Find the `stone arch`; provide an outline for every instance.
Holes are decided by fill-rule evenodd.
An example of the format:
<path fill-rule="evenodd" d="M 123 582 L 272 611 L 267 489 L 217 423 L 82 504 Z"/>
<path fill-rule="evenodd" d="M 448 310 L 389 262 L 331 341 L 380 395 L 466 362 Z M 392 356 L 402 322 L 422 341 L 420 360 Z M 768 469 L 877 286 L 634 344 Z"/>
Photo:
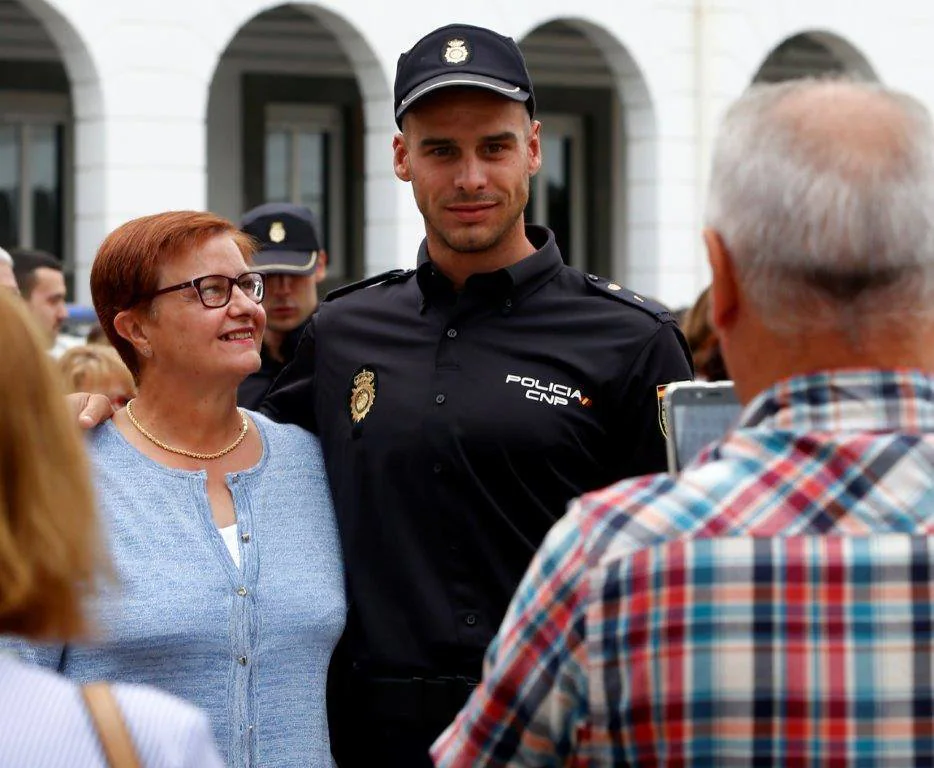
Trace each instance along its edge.
<path fill-rule="evenodd" d="M 584 41 L 584 75 L 597 85 L 605 83 L 613 90 L 614 102 L 609 129 L 611 141 L 609 158 L 603 156 L 600 161 L 610 174 L 608 190 L 609 206 L 603 214 L 609 217 L 609 232 L 606 245 L 591 243 L 591 247 L 608 248 L 610 255 L 607 272 L 619 280 L 640 284 L 653 283 L 658 245 L 658 136 L 656 107 L 643 71 L 627 47 L 607 29 L 591 21 L 574 17 L 556 17 L 539 23 L 521 38 L 520 45 L 526 48 L 532 80 L 540 90 L 554 79 L 555 72 L 550 72 L 536 53 L 536 41 L 546 33 L 565 32 L 566 43 L 580 47 Z M 555 61 L 557 69 L 569 74 L 568 62 Z"/>
<path fill-rule="evenodd" d="M 246 208 L 262 202 L 262 180 L 257 180 L 256 164 L 251 165 L 245 148 L 255 145 L 260 116 L 243 112 L 256 107 L 263 82 L 271 87 L 270 98 L 288 102 L 292 96 L 309 106 L 315 104 L 339 115 L 339 133 L 343 154 L 341 204 L 347 216 L 326 225 L 332 228 L 328 250 L 341 261 L 335 283 L 396 266 L 399 258 L 392 248 L 396 241 L 398 189 L 387 156 L 393 130 L 391 85 L 373 45 L 348 17 L 319 3 L 257 3 L 253 13 L 231 29 L 210 81 L 207 113 L 209 206 L 234 219 Z M 276 34 L 263 40 L 267 28 Z"/>
<path fill-rule="evenodd" d="M 800 77 L 829 74 L 843 75 L 864 80 L 878 80 L 878 76 L 866 56 L 853 44 L 836 33 L 822 30 L 810 30 L 801 32 L 786 37 L 772 49 L 762 62 L 753 78 L 753 82 L 773 82 Z"/>
<path fill-rule="evenodd" d="M 69 85 L 70 116 L 69 139 L 65 155 L 68 159 L 61 179 L 62 189 L 61 197 L 63 232 L 61 254 L 66 262 L 66 271 L 74 270 L 74 293 L 77 300 L 85 301 L 89 298 L 88 278 L 90 263 L 101 236 L 106 181 L 99 162 L 105 139 L 104 115 L 104 93 L 98 63 L 76 20 L 71 19 L 50 0 L 6 0 L 4 4 L 24 10 L 46 33 L 47 39 L 31 40 L 32 56 L 35 57 L 35 46 L 54 47 L 63 66 Z"/>

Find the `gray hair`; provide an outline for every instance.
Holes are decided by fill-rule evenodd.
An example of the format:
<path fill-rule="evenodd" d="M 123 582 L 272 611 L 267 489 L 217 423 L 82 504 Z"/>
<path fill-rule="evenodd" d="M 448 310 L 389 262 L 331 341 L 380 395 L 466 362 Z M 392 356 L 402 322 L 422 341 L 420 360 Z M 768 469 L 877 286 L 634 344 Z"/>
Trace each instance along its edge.
<path fill-rule="evenodd" d="M 857 336 L 866 325 L 888 317 L 930 311 L 934 274 L 934 125 L 926 108 L 913 98 L 872 83 L 808 79 L 753 87 L 728 110 L 716 142 L 706 210 L 706 226 L 717 231 L 732 256 L 742 288 L 772 330 L 799 332 L 823 323 Z"/>

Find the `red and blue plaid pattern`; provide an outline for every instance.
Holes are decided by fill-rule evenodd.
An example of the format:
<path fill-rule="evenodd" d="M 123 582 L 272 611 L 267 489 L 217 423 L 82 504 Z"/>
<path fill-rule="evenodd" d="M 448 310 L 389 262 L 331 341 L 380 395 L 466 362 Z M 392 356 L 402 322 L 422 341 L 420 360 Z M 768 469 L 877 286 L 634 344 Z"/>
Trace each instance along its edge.
<path fill-rule="evenodd" d="M 484 680 L 456 721 L 435 744 L 431 753 L 439 766 L 525 765 L 530 766 L 934 766 L 934 429 L 934 379 L 913 371 L 845 371 L 788 379 L 761 395 L 747 408 L 736 431 L 701 455 L 679 478 L 652 475 L 584 496 L 550 532 L 529 570 L 488 653 Z"/>

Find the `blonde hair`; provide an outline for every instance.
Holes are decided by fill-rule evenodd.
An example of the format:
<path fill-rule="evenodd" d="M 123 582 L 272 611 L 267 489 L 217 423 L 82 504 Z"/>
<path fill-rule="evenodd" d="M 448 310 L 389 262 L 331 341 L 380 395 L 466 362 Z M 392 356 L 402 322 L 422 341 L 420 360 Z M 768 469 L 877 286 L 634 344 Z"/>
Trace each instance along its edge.
<path fill-rule="evenodd" d="M 58 365 L 67 392 L 95 392 L 98 385 L 106 379 L 118 379 L 126 388 L 129 393 L 136 393 L 136 386 L 132 375 L 118 353 L 111 345 L 89 344 L 70 348 L 59 358 Z"/>
<path fill-rule="evenodd" d="M 5 363 L 0 368 L 0 632 L 38 640 L 71 640 L 86 634 L 88 629 L 82 602 L 92 592 L 96 576 L 107 572 L 100 537 L 88 464 L 75 420 L 69 415 L 61 382 L 22 303 L 0 293 L 0 345 Z"/>

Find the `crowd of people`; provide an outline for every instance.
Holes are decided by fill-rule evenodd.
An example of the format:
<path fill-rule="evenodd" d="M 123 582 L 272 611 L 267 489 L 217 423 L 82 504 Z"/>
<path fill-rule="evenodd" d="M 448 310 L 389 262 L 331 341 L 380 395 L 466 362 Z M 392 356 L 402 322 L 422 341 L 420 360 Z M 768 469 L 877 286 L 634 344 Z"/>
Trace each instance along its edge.
<path fill-rule="evenodd" d="M 0 252 L 0 333 L 7 361 L 0 383 L 0 626 L 11 655 L 0 658 L 1 765 L 120 765 L 97 698 L 105 694 L 123 748 L 145 765 L 317 766 L 934 765 L 934 554 L 930 542 L 934 464 L 934 122 L 919 101 L 878 85 L 825 79 L 755 86 L 728 110 L 715 145 L 704 233 L 713 283 L 681 316 L 645 296 L 566 266 L 550 230 L 524 221 L 531 177 L 542 167 L 542 130 L 524 57 L 514 41 L 486 28 L 451 24 L 432 31 L 398 58 L 392 162 L 398 179 L 410 184 L 426 228 L 415 264 L 318 296 L 328 259 L 315 216 L 304 207 L 268 202 L 233 223 L 206 212 L 174 211 L 133 219 L 108 234 L 95 257 L 90 288 L 103 339 L 67 350 L 55 348 L 65 300 L 61 267 L 41 253 Z M 657 403 L 666 385 L 694 378 L 732 381 L 744 409 L 738 424 L 676 476 L 667 472 L 665 434 Z"/>

